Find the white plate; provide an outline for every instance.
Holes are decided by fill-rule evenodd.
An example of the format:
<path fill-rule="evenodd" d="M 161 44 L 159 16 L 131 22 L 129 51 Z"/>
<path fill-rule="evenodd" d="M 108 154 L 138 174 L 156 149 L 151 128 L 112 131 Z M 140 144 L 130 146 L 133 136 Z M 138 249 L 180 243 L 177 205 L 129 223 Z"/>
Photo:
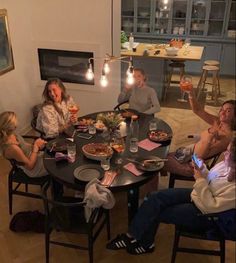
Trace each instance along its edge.
<path fill-rule="evenodd" d="M 102 172 L 103 172 L 100 166 L 94 165 L 90 165 L 90 164 L 88 165 L 83 165 L 79 167 L 76 168 L 73 173 L 75 178 L 80 181 L 87 182 L 88 182 L 94 179 L 101 179 L 103 176 Z"/>

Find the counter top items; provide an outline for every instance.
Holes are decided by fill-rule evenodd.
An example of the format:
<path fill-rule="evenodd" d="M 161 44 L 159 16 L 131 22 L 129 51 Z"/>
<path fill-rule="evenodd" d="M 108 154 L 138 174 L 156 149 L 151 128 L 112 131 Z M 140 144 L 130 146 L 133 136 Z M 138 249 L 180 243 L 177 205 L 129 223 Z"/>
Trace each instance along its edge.
<path fill-rule="evenodd" d="M 166 47 L 165 51 L 166 49 L 166 54 L 169 56 L 177 56 L 179 49 L 180 48 L 174 47 Z"/>

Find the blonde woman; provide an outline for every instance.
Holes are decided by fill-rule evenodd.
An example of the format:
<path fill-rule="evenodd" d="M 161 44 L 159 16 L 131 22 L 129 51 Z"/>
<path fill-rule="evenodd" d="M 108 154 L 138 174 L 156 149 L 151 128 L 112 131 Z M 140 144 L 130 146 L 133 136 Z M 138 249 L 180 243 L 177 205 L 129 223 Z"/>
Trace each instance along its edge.
<path fill-rule="evenodd" d="M 0 114 L 0 149 L 3 155 L 7 159 L 15 159 L 17 166 L 21 168 L 29 177 L 39 177 L 47 175 L 46 171 L 43 164 L 43 157 L 42 155 L 43 153 L 39 151 L 45 146 L 46 141 L 39 139 L 35 140 L 33 144 L 30 144 L 24 141 L 22 137 L 16 133 L 17 122 L 16 113 L 9 111 L 7 111 Z"/>
<path fill-rule="evenodd" d="M 71 120 L 71 116 L 68 110 L 69 106 L 75 104 L 71 96 L 67 95 L 65 86 L 60 79 L 56 78 L 52 78 L 47 81 L 42 95 L 45 101 L 39 113 L 37 120 L 37 128 L 45 133 L 46 138 L 52 138 L 56 137 L 60 133 L 66 130 L 71 124 L 75 120 Z"/>

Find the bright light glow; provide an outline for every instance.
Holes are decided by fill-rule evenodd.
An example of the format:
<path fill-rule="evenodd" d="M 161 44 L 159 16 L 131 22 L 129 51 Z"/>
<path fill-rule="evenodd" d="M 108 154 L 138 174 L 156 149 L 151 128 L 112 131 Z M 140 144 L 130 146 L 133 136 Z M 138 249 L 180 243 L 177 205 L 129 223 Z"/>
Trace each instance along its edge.
<path fill-rule="evenodd" d="M 167 6 L 164 6 L 164 10 L 168 9 L 167 8 Z"/>
<path fill-rule="evenodd" d="M 103 87 L 107 87 L 108 83 L 108 79 L 107 79 L 106 75 L 101 75 L 100 82 L 101 86 Z"/>
<path fill-rule="evenodd" d="M 104 62 L 103 71 L 104 69 L 105 74 L 108 74 L 110 72 L 110 68 L 108 62 L 106 62 L 108 61 Z"/>
<path fill-rule="evenodd" d="M 168 4 L 168 0 L 163 0 L 164 5 L 165 4 Z"/>
<path fill-rule="evenodd" d="M 86 73 L 86 79 L 91 80 L 95 79 L 94 78 L 94 74 L 91 68 L 89 68 Z"/>
<path fill-rule="evenodd" d="M 134 83 L 134 79 L 133 74 L 129 74 L 126 79 L 126 83 L 129 85 L 133 85 Z"/>

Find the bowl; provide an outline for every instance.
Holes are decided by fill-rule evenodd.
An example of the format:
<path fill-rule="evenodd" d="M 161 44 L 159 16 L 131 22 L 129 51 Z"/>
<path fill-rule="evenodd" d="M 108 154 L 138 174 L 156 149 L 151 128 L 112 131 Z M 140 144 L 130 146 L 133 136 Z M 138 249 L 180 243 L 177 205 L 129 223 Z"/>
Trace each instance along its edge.
<path fill-rule="evenodd" d="M 179 49 L 180 48 L 172 47 L 166 47 L 165 50 L 166 50 L 166 54 L 169 56 L 177 56 Z"/>

